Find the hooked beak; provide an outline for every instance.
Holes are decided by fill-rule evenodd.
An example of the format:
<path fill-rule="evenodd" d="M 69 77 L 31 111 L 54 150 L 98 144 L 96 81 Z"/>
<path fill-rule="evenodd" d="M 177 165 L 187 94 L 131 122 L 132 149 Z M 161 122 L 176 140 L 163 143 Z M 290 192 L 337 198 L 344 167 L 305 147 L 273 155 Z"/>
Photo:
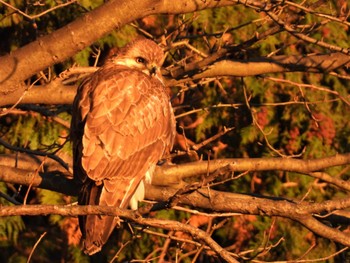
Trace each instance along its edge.
<path fill-rule="evenodd" d="M 164 80 L 162 79 L 162 75 L 160 69 L 157 65 L 153 64 L 150 64 L 148 68 L 150 76 L 153 78 L 155 78 L 159 80 L 162 84 L 163 86 L 164 84 Z"/>
<path fill-rule="evenodd" d="M 149 70 L 151 76 L 155 76 L 157 74 L 158 68 L 156 65 L 150 65 Z"/>

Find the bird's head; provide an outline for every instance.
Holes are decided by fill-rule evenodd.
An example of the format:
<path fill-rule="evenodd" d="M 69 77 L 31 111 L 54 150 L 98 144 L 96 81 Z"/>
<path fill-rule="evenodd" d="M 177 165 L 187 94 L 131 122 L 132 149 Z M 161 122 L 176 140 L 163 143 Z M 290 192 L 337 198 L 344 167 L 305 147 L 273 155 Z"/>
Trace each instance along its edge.
<path fill-rule="evenodd" d="M 162 83 L 162 76 L 160 71 L 163 60 L 164 55 L 163 51 L 154 41 L 147 39 L 136 39 L 120 50 L 115 58 L 112 59 L 113 63 L 126 66 L 130 68 L 139 70 L 148 75 L 152 77 L 157 77 Z"/>

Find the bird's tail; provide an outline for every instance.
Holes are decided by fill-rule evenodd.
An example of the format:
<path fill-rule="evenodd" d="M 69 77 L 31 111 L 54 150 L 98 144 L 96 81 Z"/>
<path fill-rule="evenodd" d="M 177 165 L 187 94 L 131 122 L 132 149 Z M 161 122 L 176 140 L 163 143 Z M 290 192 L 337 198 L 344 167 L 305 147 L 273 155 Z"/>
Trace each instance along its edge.
<path fill-rule="evenodd" d="M 96 253 L 100 251 L 102 247 L 107 241 L 113 230 L 118 222 L 118 218 L 112 216 L 90 215 L 79 216 L 79 224 L 81 229 L 82 235 L 82 243 L 85 254 L 91 255 Z M 92 181 L 84 185 L 79 196 L 78 204 L 99 205 L 100 203 L 100 198 L 103 188 L 103 184 L 97 185 Z M 104 192 L 104 196 L 109 193 Z"/>

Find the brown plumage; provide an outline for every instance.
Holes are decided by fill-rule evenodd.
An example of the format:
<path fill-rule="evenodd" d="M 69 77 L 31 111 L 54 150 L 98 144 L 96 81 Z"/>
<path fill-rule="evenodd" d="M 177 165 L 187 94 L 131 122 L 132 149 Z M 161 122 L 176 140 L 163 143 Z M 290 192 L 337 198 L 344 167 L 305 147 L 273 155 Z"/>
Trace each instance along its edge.
<path fill-rule="evenodd" d="M 81 205 L 105 205 L 126 208 L 130 204 L 132 209 L 137 209 L 137 201 L 143 199 L 143 180 L 151 175 L 157 162 L 167 150 L 171 148 L 173 143 L 175 130 L 175 122 L 173 112 L 159 72 L 163 57 L 163 52 L 152 40 L 138 39 L 120 50 L 116 56 L 111 59 L 95 73 L 82 83 L 78 90 L 73 106 L 73 114 L 71 128 L 71 137 L 73 142 L 74 176 L 82 185 L 78 201 Z M 98 252 L 107 241 L 117 222 L 116 218 L 108 216 L 101 216 L 90 215 L 80 217 L 79 222 L 83 237 L 84 253 L 91 254 Z"/>

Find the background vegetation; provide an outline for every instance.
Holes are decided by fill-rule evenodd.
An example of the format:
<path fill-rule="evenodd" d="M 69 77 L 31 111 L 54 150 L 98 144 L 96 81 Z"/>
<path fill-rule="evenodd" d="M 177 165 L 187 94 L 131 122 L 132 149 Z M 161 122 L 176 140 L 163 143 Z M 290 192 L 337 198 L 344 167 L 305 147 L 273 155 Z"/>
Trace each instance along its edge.
<path fill-rule="evenodd" d="M 322 236 L 306 224 L 282 214 L 264 211 L 254 212 L 232 206 L 229 211 L 184 205 L 181 198 L 201 188 L 253 196 L 270 197 L 275 200 L 285 199 L 298 204 L 324 204 L 328 200 L 343 200 L 342 206 L 320 210 L 315 218 L 329 228 L 338 230 L 337 234 L 349 237 L 349 206 L 348 195 L 350 131 L 349 63 L 349 10 L 347 1 L 270 1 L 264 6 L 253 1 L 239 4 L 235 1 L 225 6 L 175 14 L 157 14 L 139 18 L 112 31 L 86 47 L 83 39 L 80 52 L 54 63 L 23 81 L 26 87 L 19 97 L 9 90 L 3 90 L 0 113 L 0 162 L 2 169 L 0 208 L 22 204 L 31 205 L 66 205 L 76 201 L 77 197 L 36 187 L 35 183 L 20 184 L 4 179 L 6 172 L 16 177 L 16 172 L 11 173 L 3 167 L 30 170 L 35 174 L 48 173 L 54 170 L 69 179 L 72 175 L 49 158 L 55 155 L 70 165 L 71 147 L 68 139 L 72 95 L 79 82 L 119 48 L 140 35 L 152 38 L 163 46 L 166 52 L 163 74 L 169 85 L 169 91 L 177 119 L 177 138 L 171 161 L 179 166 L 201 160 L 202 165 L 210 166 L 212 161 L 230 158 L 262 158 L 268 162 L 275 156 L 282 165 L 292 159 L 305 160 L 334 156 L 342 156 L 347 159 L 341 163 L 331 163 L 300 172 L 299 167 L 260 169 L 256 167 L 237 171 L 223 166 L 209 174 L 191 171 L 197 176 L 186 176 L 192 169 L 184 171 L 180 200 L 170 208 L 148 213 L 147 217 L 180 222 L 203 230 L 235 259 L 240 261 L 269 262 L 280 260 L 298 262 L 338 262 L 350 260 L 346 250 L 349 245 L 326 233 Z M 91 262 L 79 249 L 79 233 L 76 217 L 48 213 L 40 216 L 17 215 L 0 217 L 0 262 L 26 262 L 29 257 L 32 262 Z M 113 234 L 98 260 L 102 262 L 134 260 L 162 262 L 217 262 L 226 259 L 201 239 L 194 239 L 188 231 L 143 226 L 126 219 L 127 224 Z M 0 55 L 4 56 L 62 28 L 72 30 L 67 25 L 102 5 L 105 1 L 32 1 L 10 0 L 0 2 Z M 59 99 L 65 88 L 69 89 L 67 101 Z M 39 57 L 28 68 L 42 62 Z"/>

